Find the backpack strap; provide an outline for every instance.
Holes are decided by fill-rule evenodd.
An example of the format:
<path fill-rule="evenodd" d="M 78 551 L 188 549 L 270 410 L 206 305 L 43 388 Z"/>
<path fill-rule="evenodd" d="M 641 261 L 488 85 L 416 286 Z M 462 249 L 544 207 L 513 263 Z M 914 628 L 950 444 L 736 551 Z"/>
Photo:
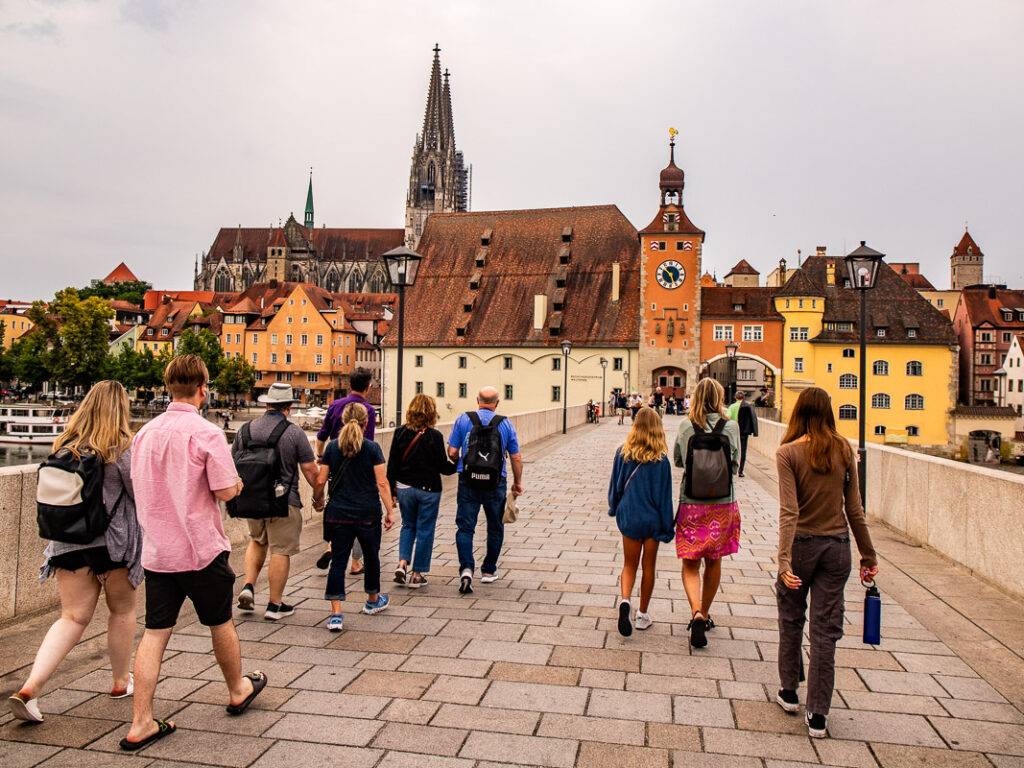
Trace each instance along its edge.
<path fill-rule="evenodd" d="M 720 417 L 713 429 L 710 431 L 714 434 L 721 434 L 724 429 L 726 419 Z"/>
<path fill-rule="evenodd" d="M 471 411 L 466 413 L 466 414 L 470 421 L 473 426 L 483 426 L 482 422 L 479 416 L 476 412 Z"/>
<path fill-rule="evenodd" d="M 273 430 L 265 441 L 268 446 L 272 448 L 276 448 L 277 443 L 290 424 L 285 418 L 282 418 L 280 423 Z"/>
<path fill-rule="evenodd" d="M 249 442 L 251 430 L 250 426 L 251 422 L 246 422 L 241 428 L 237 434 L 237 439 L 239 440 L 240 448 L 244 449 Z"/>
<path fill-rule="evenodd" d="M 405 450 L 401 458 L 402 462 L 407 458 L 413 447 L 421 436 L 425 433 L 426 429 L 424 428 L 417 432 L 408 446 Z"/>
<path fill-rule="evenodd" d="M 330 482 L 328 488 L 327 497 L 325 501 L 330 499 L 337 490 L 340 485 L 341 480 L 344 474 L 354 457 L 346 457 L 342 464 L 341 464 L 337 473 L 330 478 Z"/>
<path fill-rule="evenodd" d="M 505 419 L 505 417 L 501 415 L 495 414 L 489 423 L 489 426 L 494 427 L 498 427 Z"/>

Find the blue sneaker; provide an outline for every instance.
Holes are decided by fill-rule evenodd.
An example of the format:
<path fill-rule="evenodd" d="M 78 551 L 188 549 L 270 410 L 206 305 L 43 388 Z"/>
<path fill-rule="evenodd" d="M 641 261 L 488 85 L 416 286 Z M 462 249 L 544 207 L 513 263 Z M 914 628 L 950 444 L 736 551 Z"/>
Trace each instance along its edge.
<path fill-rule="evenodd" d="M 343 614 L 331 614 L 327 621 L 327 629 L 335 632 L 343 630 Z"/>
<path fill-rule="evenodd" d="M 374 602 L 367 601 L 364 605 L 363 610 L 363 614 L 376 614 L 386 609 L 389 605 L 390 601 L 388 595 L 382 593 L 378 595 L 378 599 Z"/>

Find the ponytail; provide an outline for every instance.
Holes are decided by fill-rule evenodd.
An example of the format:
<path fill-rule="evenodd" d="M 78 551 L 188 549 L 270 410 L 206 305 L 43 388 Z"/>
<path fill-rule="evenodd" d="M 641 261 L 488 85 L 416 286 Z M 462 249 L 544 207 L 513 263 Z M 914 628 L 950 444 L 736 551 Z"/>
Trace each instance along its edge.
<path fill-rule="evenodd" d="M 362 404 L 354 402 L 348 404 L 343 411 L 342 418 L 343 427 L 338 438 L 338 445 L 344 457 L 354 457 L 361 449 L 368 418 L 367 410 Z"/>

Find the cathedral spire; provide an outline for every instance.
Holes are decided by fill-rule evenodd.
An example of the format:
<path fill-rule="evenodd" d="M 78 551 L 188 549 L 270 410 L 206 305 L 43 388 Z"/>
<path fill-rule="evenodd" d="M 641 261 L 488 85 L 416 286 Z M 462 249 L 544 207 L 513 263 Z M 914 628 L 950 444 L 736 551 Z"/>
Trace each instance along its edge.
<path fill-rule="evenodd" d="M 433 60 L 428 92 L 424 121 L 420 144 L 421 148 L 425 150 L 442 149 L 446 140 L 445 132 L 444 105 L 445 94 L 442 87 L 439 55 L 440 47 L 435 43 Z"/>
<path fill-rule="evenodd" d="M 313 200 L 312 177 L 312 168 L 310 168 L 309 182 L 305 210 L 304 223 L 305 227 L 312 231 L 314 228 L 314 209 Z"/>
<path fill-rule="evenodd" d="M 442 104 L 443 114 L 442 116 L 445 141 L 454 146 L 454 129 L 449 78 L 449 72 L 446 68 L 443 75 Z M 442 149 L 447 149 L 447 146 L 443 146 Z"/>

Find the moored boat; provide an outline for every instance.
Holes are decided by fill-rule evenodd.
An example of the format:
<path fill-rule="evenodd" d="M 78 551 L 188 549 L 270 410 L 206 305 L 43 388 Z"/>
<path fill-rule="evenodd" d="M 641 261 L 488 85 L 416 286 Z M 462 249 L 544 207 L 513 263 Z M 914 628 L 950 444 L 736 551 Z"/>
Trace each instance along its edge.
<path fill-rule="evenodd" d="M 64 432 L 73 409 L 65 406 L 53 406 L 28 403 L 30 404 L 0 404 L 0 443 L 52 444 L 60 434 Z"/>

